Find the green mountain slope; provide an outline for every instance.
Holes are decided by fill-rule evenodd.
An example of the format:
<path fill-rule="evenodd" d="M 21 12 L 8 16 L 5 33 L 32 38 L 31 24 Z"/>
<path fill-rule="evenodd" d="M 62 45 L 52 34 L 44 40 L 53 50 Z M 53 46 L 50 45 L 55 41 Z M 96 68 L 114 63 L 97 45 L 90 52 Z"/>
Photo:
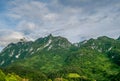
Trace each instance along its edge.
<path fill-rule="evenodd" d="M 0 54 L 0 66 L 3 67 L 7 66 L 12 63 L 13 63 L 18 60 L 22 60 L 32 56 L 34 56 L 34 54 L 38 54 L 39 52 L 46 51 L 54 51 L 52 52 L 60 50 L 63 51 L 60 49 L 66 50 L 70 49 L 69 48 L 72 44 L 65 38 L 58 36 L 59 37 L 54 37 L 51 35 L 50 35 L 44 38 L 40 38 L 33 42 L 26 42 L 22 41 L 24 42 L 19 42 L 15 44 L 12 43 L 10 44 L 5 48 L 3 50 Z"/>
<path fill-rule="evenodd" d="M 39 81 L 37 78 L 37 77 L 43 77 L 40 81 L 42 81 L 50 79 L 54 81 L 80 81 L 111 81 L 116 79 L 113 77 L 117 77 L 119 76 L 120 68 L 120 60 L 119 62 L 120 56 L 120 41 L 105 36 L 99 37 L 96 39 L 92 39 L 88 40 L 78 43 L 74 44 L 70 43 L 67 39 L 59 36 L 57 37 L 55 37 L 51 35 L 48 36 L 43 38 L 40 38 L 33 42 L 20 42 L 16 44 L 11 44 L 6 47 L 0 54 L 0 61 L 1 65 L 0 66 L 4 68 L 6 72 L 14 72 L 22 77 L 28 76 L 26 77 L 28 78 L 32 77 L 31 81 Z M 33 77 L 32 73 L 35 74 L 36 76 L 34 76 Z M 24 71 L 27 74 L 23 74 Z M 30 75 L 29 73 L 31 73 L 31 76 Z M 39 76 L 38 76 L 37 75 L 41 75 Z M 6 66 L 6 70 L 5 68 Z"/>

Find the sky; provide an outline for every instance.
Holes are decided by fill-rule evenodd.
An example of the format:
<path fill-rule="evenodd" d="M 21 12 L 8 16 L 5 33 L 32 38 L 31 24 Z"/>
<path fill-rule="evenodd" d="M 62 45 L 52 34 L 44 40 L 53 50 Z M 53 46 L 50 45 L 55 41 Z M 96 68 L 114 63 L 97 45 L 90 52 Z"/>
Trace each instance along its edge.
<path fill-rule="evenodd" d="M 0 49 L 12 42 L 16 42 L 23 38 L 25 38 L 28 40 L 34 40 L 38 38 L 46 36 L 50 34 L 52 34 L 55 36 L 62 36 L 68 38 L 69 41 L 74 42 L 72 43 L 77 42 L 91 38 L 95 38 L 101 36 L 108 36 L 114 38 L 115 38 L 119 37 L 120 33 L 120 0 L 0 0 Z"/>

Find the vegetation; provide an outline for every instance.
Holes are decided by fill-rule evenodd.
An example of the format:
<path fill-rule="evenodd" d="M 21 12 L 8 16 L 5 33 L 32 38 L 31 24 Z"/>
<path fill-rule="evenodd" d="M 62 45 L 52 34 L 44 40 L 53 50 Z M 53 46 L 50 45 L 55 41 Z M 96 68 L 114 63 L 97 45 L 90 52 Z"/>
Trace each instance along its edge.
<path fill-rule="evenodd" d="M 48 35 L 50 36 L 44 38 L 40 38 L 37 40 L 33 42 L 25 42 L 27 41 L 16 43 L 18 44 L 11 44 L 6 47 L 0 54 L 0 65 L 3 71 L 4 72 L 0 71 L 0 81 L 27 81 L 119 81 L 120 79 L 120 40 L 116 40 L 105 36 L 97 38 L 98 39 L 92 39 L 78 43 L 74 44 L 72 44 L 65 38 L 59 36 L 57 37 L 53 37 L 52 35 Z"/>
<path fill-rule="evenodd" d="M 27 81 L 29 79 L 25 79 L 24 77 L 24 79 L 13 73 L 9 74 L 9 72 L 6 76 L 6 74 L 1 71 L 3 70 L 0 70 L 0 81 Z"/>

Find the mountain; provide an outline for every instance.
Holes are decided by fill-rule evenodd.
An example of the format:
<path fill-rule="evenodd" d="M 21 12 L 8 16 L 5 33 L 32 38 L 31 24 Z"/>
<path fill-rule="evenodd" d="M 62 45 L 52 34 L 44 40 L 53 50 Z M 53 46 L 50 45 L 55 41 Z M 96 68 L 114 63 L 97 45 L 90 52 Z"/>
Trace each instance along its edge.
<path fill-rule="evenodd" d="M 8 46 L 4 48 L 0 54 L 0 66 L 3 66 L 4 67 L 14 62 L 15 61 L 22 59 L 22 60 L 26 58 L 27 57 L 33 56 L 35 54 L 41 51 L 55 51 L 61 49 L 66 50 L 70 49 L 69 48 L 72 44 L 65 38 L 59 36 L 57 37 L 53 37 L 50 33 L 50 35 L 44 38 L 40 38 L 33 42 L 31 41 L 27 42 L 23 41 L 21 41 L 15 44 L 16 43 L 12 43 L 8 45 Z"/>
<path fill-rule="evenodd" d="M 96 39 L 91 38 L 91 39 L 81 42 L 73 44 L 69 42 L 66 38 L 62 37 L 59 36 L 55 37 L 50 34 L 46 37 L 37 39 L 38 40 L 32 41 L 21 41 L 17 43 L 12 43 L 5 47 L 0 54 L 0 67 L 2 67 L 4 72 L 12 73 L 13 72 L 20 76 L 21 77 L 29 78 L 30 80 L 31 81 L 42 81 L 46 80 L 53 81 L 112 81 L 116 81 L 120 79 L 115 80 L 115 77 L 118 77 L 120 73 L 120 60 L 119 62 L 120 56 L 120 41 L 117 40 L 119 39 L 113 39 L 105 36 L 99 37 Z"/>
<path fill-rule="evenodd" d="M 87 48 L 92 49 L 97 51 L 106 53 L 107 52 L 112 50 L 113 49 L 117 49 L 115 48 L 119 49 L 120 47 L 120 42 L 114 39 L 106 37 L 107 36 L 101 36 L 103 37 L 99 37 L 96 39 L 91 39 L 87 41 L 80 43 L 82 48 Z"/>
<path fill-rule="evenodd" d="M 91 39 L 87 41 L 85 41 L 81 43 L 80 42 L 81 48 L 89 49 L 94 50 L 95 50 L 101 53 L 105 53 L 105 55 L 107 55 L 110 59 L 111 60 L 115 63 L 119 65 L 120 65 L 120 60 L 119 62 L 120 56 L 120 40 L 119 42 L 117 38 L 117 40 L 110 38 L 109 38 L 105 36 L 101 36 L 103 37 L 99 37 L 96 39 Z"/>

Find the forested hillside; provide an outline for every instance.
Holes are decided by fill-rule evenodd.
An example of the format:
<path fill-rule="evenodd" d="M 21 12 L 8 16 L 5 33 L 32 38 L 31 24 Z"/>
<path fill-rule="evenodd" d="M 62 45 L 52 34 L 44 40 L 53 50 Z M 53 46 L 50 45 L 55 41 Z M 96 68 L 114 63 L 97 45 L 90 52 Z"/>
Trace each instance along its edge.
<path fill-rule="evenodd" d="M 0 81 L 4 80 L 9 81 L 26 81 L 24 80 L 33 81 L 118 81 L 120 80 L 119 75 L 120 77 L 120 42 L 119 38 L 117 39 L 113 39 L 105 36 L 99 37 L 96 39 L 91 39 L 87 40 L 77 43 L 73 44 L 66 39 L 67 38 L 61 37 L 59 36 L 55 37 L 50 34 L 49 36 L 42 38 L 40 38 L 35 41 L 21 41 L 17 43 L 12 43 L 5 47 L 0 54 L 0 66 L 3 71 L 3 73 L 1 70 L 1 76 L 3 76 Z M 7 80 L 5 79 L 9 77 L 12 77 L 17 80 Z"/>

